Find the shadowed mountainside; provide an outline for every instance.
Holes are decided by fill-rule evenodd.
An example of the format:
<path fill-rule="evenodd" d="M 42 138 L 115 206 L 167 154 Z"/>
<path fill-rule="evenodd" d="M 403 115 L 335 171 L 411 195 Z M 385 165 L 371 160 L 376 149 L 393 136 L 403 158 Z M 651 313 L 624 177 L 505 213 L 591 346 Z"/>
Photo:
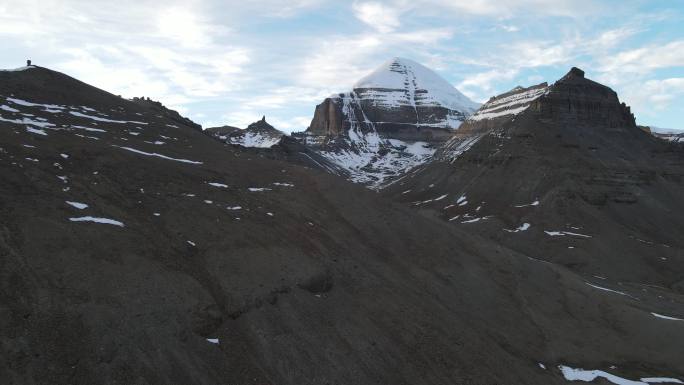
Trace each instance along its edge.
<path fill-rule="evenodd" d="M 261 150 L 227 145 L 169 118 L 48 69 L 34 68 L 0 74 L 0 297 L 0 382 L 8 384 L 104 383 L 108 384 L 566 384 L 558 365 L 608 370 L 625 377 L 684 376 L 680 342 L 684 336 L 681 322 L 657 317 L 653 313 L 684 318 L 681 295 L 664 288 L 601 281 L 562 263 L 551 263 L 493 241 L 487 233 L 478 234 L 447 222 L 429 210 L 418 211 L 309 165 L 287 161 L 288 148 Z M 467 177 L 478 173 L 496 139 L 493 135 L 473 146 L 472 156 L 458 158 Z M 558 142 L 553 112 L 541 109 L 551 129 L 538 140 Z M 526 151 L 517 157 L 531 159 L 530 136 L 514 136 L 510 140 Z M 528 201 L 544 191 L 531 187 L 506 199 Z M 435 193 L 442 183 L 465 181 L 446 172 L 441 183 L 433 174 Z M 579 133 L 564 135 L 561 142 L 582 145 Z M 444 172 L 456 163 L 435 164 Z M 429 177 L 416 173 L 413 184 Z M 485 167 L 495 171 L 502 160 Z M 540 194 L 543 208 L 550 198 Z M 535 120 L 537 112 L 520 117 Z M 672 240 L 672 251 L 682 246 Z M 550 154 L 565 146 L 548 148 Z M 558 172 L 552 163 L 545 170 Z"/>

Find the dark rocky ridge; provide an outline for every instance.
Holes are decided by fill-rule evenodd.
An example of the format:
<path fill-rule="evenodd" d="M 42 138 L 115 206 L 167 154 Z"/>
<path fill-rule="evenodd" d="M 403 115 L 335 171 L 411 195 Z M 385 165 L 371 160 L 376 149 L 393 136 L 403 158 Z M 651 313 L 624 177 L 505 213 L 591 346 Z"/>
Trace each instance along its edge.
<path fill-rule="evenodd" d="M 533 257 L 570 267 L 582 273 L 609 277 L 618 282 L 639 282 L 658 285 L 680 296 L 684 291 L 684 245 L 679 229 L 684 228 L 683 203 L 679 197 L 684 191 L 684 151 L 657 139 L 637 127 L 631 112 L 611 89 L 585 78 L 580 70 L 574 69 L 529 103 L 529 107 L 516 115 L 502 115 L 487 121 L 468 121 L 463 126 L 478 133 L 473 142 L 443 152 L 436 160 L 390 187 L 386 193 L 406 202 L 420 202 L 449 192 L 448 199 L 418 205 L 424 210 L 430 208 L 439 216 L 457 226 L 475 231 Z M 524 223 L 529 223 L 529 230 L 511 233 L 503 229 L 515 230 Z M 556 234 L 564 231 L 586 235 L 591 237 Z M 459 205 L 458 197 L 467 196 L 467 204 Z M 487 218 L 471 222 L 475 218 Z"/>
<path fill-rule="evenodd" d="M 135 97 L 132 100 L 133 102 L 165 117 L 176 122 L 193 128 L 200 131 L 202 130 L 202 126 L 194 122 L 190 119 L 181 115 L 177 111 L 169 109 L 160 102 L 152 100 L 148 98 L 140 97 L 141 98 Z"/>
<path fill-rule="evenodd" d="M 226 126 L 212 127 L 207 128 L 203 131 L 211 136 L 216 137 L 218 138 L 222 136 L 226 136 L 241 129 L 237 127 L 225 125 Z"/>
<path fill-rule="evenodd" d="M 630 136 L 642 135 L 636 128 L 635 119 L 629 107 L 619 101 L 616 93 L 610 88 L 585 78 L 582 70 L 573 67 L 570 72 L 551 87 L 548 94 L 534 102 L 531 109 L 540 113 L 540 121 L 550 121 L 567 128 L 574 127 L 581 129 L 605 130 Z"/>
<path fill-rule="evenodd" d="M 545 82 L 526 88 L 518 86 L 512 90 L 491 98 L 472 116 L 463 123 L 459 128 L 436 152 L 435 158 L 445 161 L 452 161 L 481 138 L 493 131 L 500 129 L 501 125 L 509 122 L 513 114 L 519 109 L 529 108 L 532 103 L 547 91 L 549 85 Z"/>
<path fill-rule="evenodd" d="M 0 255 L 0 382 L 10 384 L 451 384 L 567 384 L 556 366 L 560 364 L 608 371 L 625 377 L 684 376 L 680 345 L 684 332 L 679 322 L 656 318 L 650 312 L 684 318 L 683 299 L 667 286 L 681 268 L 676 259 L 682 243 L 674 242 L 659 255 L 670 258 L 670 266 L 654 260 L 646 245 L 624 244 L 644 252 L 643 260 L 623 259 L 603 237 L 585 243 L 586 253 L 612 263 L 603 282 L 582 266 L 531 259 L 539 252 L 524 253 L 494 239 L 480 227 L 481 235 L 438 219 L 430 209 L 419 212 L 327 173 L 267 155 L 277 151 L 229 146 L 174 121 L 148 113 L 138 105 L 47 70 L 0 74 L 0 102 L 19 112 L 0 111 Z M 30 114 L 56 126 L 44 128 L 46 135 L 28 131 L 21 114 Z M 61 113 L 48 112 L 44 107 L 12 104 L 6 93 L 26 101 L 64 105 Z M 121 221 L 125 227 L 88 222 L 70 222 L 69 217 L 104 217 Z M 626 292 L 640 300 L 587 286 L 587 282 Z M 111 121 L 96 121 L 66 113 L 68 109 Z M 639 281 L 616 281 L 643 268 Z M 540 242 L 534 246 L 555 256 L 554 246 Z M 300 152 L 296 143 L 281 144 L 283 152 Z M 490 195 L 492 205 L 510 198 L 501 193 Z M 66 200 L 89 204 L 83 211 L 66 204 Z M 492 190 L 500 187 L 497 174 L 489 175 Z M 515 198 L 527 199 L 534 191 L 522 189 Z M 483 140 L 471 150 L 485 151 Z M 642 286 L 645 281 L 662 287 Z M 205 338 L 219 338 L 219 345 Z"/>

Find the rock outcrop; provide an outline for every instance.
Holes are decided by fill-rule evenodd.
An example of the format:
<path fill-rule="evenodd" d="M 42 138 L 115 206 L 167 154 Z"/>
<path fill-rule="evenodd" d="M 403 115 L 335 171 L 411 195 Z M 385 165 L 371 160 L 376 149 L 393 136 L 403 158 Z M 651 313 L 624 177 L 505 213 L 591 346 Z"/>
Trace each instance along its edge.
<path fill-rule="evenodd" d="M 206 133 L 230 144 L 246 147 L 268 148 L 279 143 L 285 134 L 267 123 L 264 115 L 262 119 L 249 125 L 245 130 L 230 126 L 226 126 L 207 128 Z"/>
<path fill-rule="evenodd" d="M 227 136 L 237 131 L 241 130 L 240 128 L 227 125 L 222 126 L 206 128 L 204 132 L 209 135 L 223 140 L 227 140 Z"/>
<path fill-rule="evenodd" d="M 531 109 L 540 113 L 540 120 L 550 120 L 558 125 L 562 125 L 569 129 L 574 126 L 584 128 L 591 128 L 619 133 L 631 134 L 636 132 L 636 125 L 634 116 L 629 107 L 619 101 L 617 94 L 608 87 L 585 78 L 583 70 L 573 67 L 570 72 L 554 84 L 544 98 L 538 99 Z"/>
<path fill-rule="evenodd" d="M 584 71 L 573 67 L 566 75 L 551 86 L 545 83 L 526 88 L 518 86 L 510 91 L 492 98 L 469 118 L 437 154 L 441 159 L 452 161 L 485 135 L 505 132 L 508 127 L 518 126 L 518 115 L 526 112 L 535 115 L 535 119 L 544 124 L 552 124 L 557 128 L 563 127 L 563 134 L 583 137 L 600 135 L 607 132 L 621 133 L 629 137 L 642 133 L 637 127 L 634 117 L 629 107 L 620 102 L 616 93 L 607 87 L 584 77 Z M 526 127 L 515 127 L 519 135 L 534 135 L 538 125 Z"/>
<path fill-rule="evenodd" d="M 202 131 L 202 126 L 194 122 L 190 119 L 181 115 L 181 114 L 174 110 L 170 109 L 162 104 L 161 102 L 152 100 L 148 97 L 149 98 L 141 97 L 135 97 L 131 100 L 140 106 L 144 107 L 152 112 L 174 121 L 181 124 L 191 127 L 199 131 Z"/>

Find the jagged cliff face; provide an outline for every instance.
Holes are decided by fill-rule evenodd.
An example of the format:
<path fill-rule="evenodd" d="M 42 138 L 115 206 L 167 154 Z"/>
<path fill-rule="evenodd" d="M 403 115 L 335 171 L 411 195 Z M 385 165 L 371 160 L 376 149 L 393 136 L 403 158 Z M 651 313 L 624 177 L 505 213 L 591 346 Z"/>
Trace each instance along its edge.
<path fill-rule="evenodd" d="M 345 132 L 343 112 L 338 99 L 326 98 L 323 103 L 316 106 L 313 119 L 307 132 L 313 135 L 328 136 L 337 136 L 341 135 Z"/>
<path fill-rule="evenodd" d="M 582 70 L 573 68 L 570 72 L 551 87 L 548 93 L 544 98 L 537 100 L 532 109 L 540 114 L 539 119 L 544 120 L 552 120 L 556 124 L 569 128 L 574 126 L 578 130 L 596 129 L 631 135 L 637 131 L 634 117 L 629 107 L 619 101 L 617 94 L 610 88 L 585 78 Z"/>
<path fill-rule="evenodd" d="M 478 104 L 471 101 L 446 81 L 424 66 L 407 59 L 396 58 L 389 61 L 355 84 L 352 91 L 331 96 L 317 106 L 310 126 L 307 131 L 296 135 L 300 140 L 318 151 L 324 156 L 347 170 L 352 181 L 365 184 L 373 188 L 380 188 L 389 180 L 430 159 L 439 145 L 446 141 L 468 116 L 476 110 Z"/>

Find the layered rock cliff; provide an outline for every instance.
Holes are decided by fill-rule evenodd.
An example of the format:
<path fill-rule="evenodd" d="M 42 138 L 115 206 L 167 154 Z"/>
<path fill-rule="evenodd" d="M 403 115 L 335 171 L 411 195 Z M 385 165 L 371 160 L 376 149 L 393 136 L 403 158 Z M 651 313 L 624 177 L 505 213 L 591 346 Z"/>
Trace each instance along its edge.
<path fill-rule="evenodd" d="M 317 106 L 310 126 L 305 132 L 294 135 L 301 141 L 348 171 L 352 180 L 375 188 L 380 187 L 387 181 L 428 160 L 439 145 L 446 141 L 468 116 L 479 107 L 441 77 L 422 65 L 408 59 L 394 58 L 357 82 L 352 91 L 333 95 Z"/>
<path fill-rule="evenodd" d="M 583 70 L 573 67 L 566 75 L 550 86 L 546 83 L 524 88 L 519 86 L 510 91 L 492 98 L 467 120 L 437 154 L 440 159 L 452 161 L 485 135 L 502 135 L 514 127 L 517 135 L 530 136 L 538 134 L 538 124 L 526 126 L 519 125 L 524 113 L 531 114 L 541 124 L 551 124 L 564 130 L 561 136 L 576 136 L 584 138 L 610 133 L 621 133 L 630 137 L 644 132 L 637 128 L 634 117 L 629 107 L 619 101 L 617 94 L 611 88 L 585 78 Z"/>
<path fill-rule="evenodd" d="M 478 104 L 473 102 L 437 74 L 418 63 L 408 59 L 395 58 L 387 62 L 355 84 L 352 91 L 333 95 L 317 106 L 310 126 L 306 133 L 315 136 L 335 136 L 344 134 L 351 129 L 359 130 L 365 133 L 376 131 L 384 138 L 412 141 L 444 141 L 451 135 L 451 131 L 459 127 L 462 122 L 477 109 Z"/>

